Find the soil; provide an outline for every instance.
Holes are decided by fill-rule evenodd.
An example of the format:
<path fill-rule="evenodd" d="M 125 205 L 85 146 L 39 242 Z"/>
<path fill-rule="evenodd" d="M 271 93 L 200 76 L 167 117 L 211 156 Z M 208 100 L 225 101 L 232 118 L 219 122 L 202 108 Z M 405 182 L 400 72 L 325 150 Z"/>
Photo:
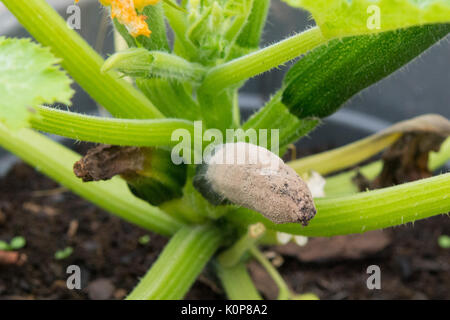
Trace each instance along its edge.
<path fill-rule="evenodd" d="M 18 251 L 20 255 L 26 257 L 26 261 L 0 264 L 0 299 L 122 299 L 145 273 L 155 260 L 167 241 L 164 237 L 149 233 L 108 214 L 61 187 L 23 163 L 18 163 L 0 182 L 0 240 L 9 240 L 15 236 L 23 236 L 27 242 L 26 246 Z M 343 246 L 336 246 L 339 254 L 333 254 L 332 240 L 311 240 L 307 247 L 310 252 L 303 255 L 281 254 L 272 248 L 266 248 L 293 290 L 298 293 L 313 292 L 323 299 L 450 299 L 450 250 L 438 247 L 437 240 L 440 235 L 450 234 L 450 218 L 442 216 L 383 231 L 382 247 L 376 237 L 368 243 L 366 248 L 357 254 L 342 254 L 345 250 L 353 252 L 345 242 L 354 243 L 355 239 L 345 237 L 338 242 Z M 202 275 L 187 295 L 186 299 L 224 299 L 224 295 L 211 278 Z M 80 266 L 82 277 L 82 290 L 69 290 L 66 286 L 66 267 L 74 264 Z M 381 269 L 382 290 L 368 290 L 366 284 L 367 276 L 366 270 L 369 265 L 378 265 Z M 251 266 L 252 274 L 261 286 L 266 282 L 268 288 L 261 288 L 268 298 L 272 295 L 273 287 L 264 272 L 258 272 L 258 266 Z M 54 253 L 67 247 L 73 247 L 73 253 L 65 259 L 55 260 Z M 310 254 L 320 250 L 320 241 L 325 241 L 322 245 L 328 248 L 327 255 Z M 140 244 L 139 238 L 150 234 L 150 243 Z"/>

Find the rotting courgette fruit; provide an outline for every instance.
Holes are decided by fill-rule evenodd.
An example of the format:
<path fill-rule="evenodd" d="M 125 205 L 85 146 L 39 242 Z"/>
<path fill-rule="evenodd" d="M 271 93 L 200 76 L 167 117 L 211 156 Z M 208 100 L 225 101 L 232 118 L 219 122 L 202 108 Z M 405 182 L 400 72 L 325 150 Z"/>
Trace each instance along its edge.
<path fill-rule="evenodd" d="M 124 147 L 108 145 L 100 145 L 89 150 L 87 154 L 80 160 L 74 164 L 74 174 L 86 182 L 93 181 L 108 180 L 117 175 L 119 175 L 127 181 L 129 187 L 133 194 L 155 206 L 176 198 L 182 197 L 183 193 L 183 188 L 186 182 L 187 176 L 187 169 L 186 165 L 175 165 L 171 160 L 171 151 L 155 148 Z"/>
<path fill-rule="evenodd" d="M 157 206 L 167 201 L 182 197 L 183 193 L 183 188 L 186 182 L 187 174 L 187 167 L 185 164 L 175 165 L 171 159 L 171 152 L 162 149 L 144 148 L 145 156 L 143 169 L 135 172 L 127 172 L 121 175 L 128 183 L 129 188 L 135 196 L 147 201 L 151 204 Z"/>

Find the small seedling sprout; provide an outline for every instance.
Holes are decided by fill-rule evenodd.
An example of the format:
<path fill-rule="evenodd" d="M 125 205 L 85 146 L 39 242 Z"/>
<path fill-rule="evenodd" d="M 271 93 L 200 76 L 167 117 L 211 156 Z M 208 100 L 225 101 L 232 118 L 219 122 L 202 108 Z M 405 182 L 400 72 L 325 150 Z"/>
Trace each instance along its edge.
<path fill-rule="evenodd" d="M 144 245 L 145 245 L 149 244 L 151 239 L 149 235 L 145 235 L 141 236 L 138 240 L 139 244 Z"/>
<path fill-rule="evenodd" d="M 54 259 L 57 260 L 63 260 L 68 258 L 73 252 L 73 248 L 71 247 L 65 247 L 64 249 L 56 251 L 54 255 Z"/>
<path fill-rule="evenodd" d="M 20 236 L 15 236 L 17 237 L 12 238 L 9 243 L 0 240 L 0 250 L 9 251 L 18 250 L 26 246 L 26 241 L 24 237 Z"/>
<path fill-rule="evenodd" d="M 0 240 L 0 250 L 6 251 L 10 250 L 10 246 L 7 242 Z"/>
<path fill-rule="evenodd" d="M 446 249 L 450 249 L 450 236 L 445 235 L 441 235 L 438 239 L 438 244 L 441 248 Z"/>

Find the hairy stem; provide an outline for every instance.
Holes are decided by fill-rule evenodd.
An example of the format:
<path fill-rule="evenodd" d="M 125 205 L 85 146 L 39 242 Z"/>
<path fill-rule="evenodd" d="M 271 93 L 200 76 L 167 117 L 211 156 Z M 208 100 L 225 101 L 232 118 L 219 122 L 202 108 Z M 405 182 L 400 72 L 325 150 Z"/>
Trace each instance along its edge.
<path fill-rule="evenodd" d="M 450 211 L 450 173 L 426 179 L 382 189 L 345 196 L 337 197 L 320 198 L 315 200 L 318 213 L 307 228 L 297 224 L 288 224 L 276 225 L 258 213 L 247 209 L 239 209 L 228 215 L 229 219 L 241 225 L 247 225 L 262 222 L 267 228 L 292 234 L 318 237 L 362 233 L 367 231 L 395 226 L 441 214 L 445 214 Z"/>
<path fill-rule="evenodd" d="M 53 54 L 62 59 L 61 64 L 81 87 L 89 93 L 92 98 L 115 116 L 123 118 L 162 118 L 162 114 L 156 108 L 142 93 L 135 89 L 132 85 L 121 79 L 114 73 L 102 74 L 100 70 L 104 61 L 75 31 L 69 28 L 63 18 L 44 0 L 29 0 L 25 1 L 9 0 L 1 0 L 35 39 L 52 50 Z"/>
<path fill-rule="evenodd" d="M 253 4 L 252 10 L 247 22 L 247 23 L 241 32 L 236 42 L 240 47 L 253 49 L 254 48 L 258 48 L 263 31 L 266 21 L 270 5 L 271 0 L 255 0 Z"/>
<path fill-rule="evenodd" d="M 191 286 L 220 245 L 224 239 L 224 232 L 218 228 L 211 226 L 186 226 L 179 230 L 171 239 L 157 260 L 149 271 L 142 279 L 138 285 L 127 298 L 129 300 L 173 300 L 183 298 Z"/>
<path fill-rule="evenodd" d="M 15 132 L 9 130 L 4 126 L 0 124 L 0 145 L 16 155 L 40 171 L 84 198 L 104 209 L 122 218 L 143 228 L 165 235 L 172 235 L 183 225 L 159 209 L 133 196 L 124 181 L 120 179 L 114 179 L 110 181 L 84 183 L 74 175 L 72 165 L 81 157 L 74 152 L 42 135 L 26 128 Z"/>
<path fill-rule="evenodd" d="M 242 81 L 267 71 L 297 57 L 322 44 L 328 41 L 323 37 L 319 28 L 316 27 L 268 47 L 244 56 L 213 68 L 206 76 L 203 85 L 203 90 L 214 92 L 238 84 Z"/>
<path fill-rule="evenodd" d="M 168 80 L 173 80 L 181 82 L 190 82 L 193 84 L 199 84 L 204 76 L 205 70 L 201 65 L 193 63 L 175 55 L 164 52 L 156 51 L 150 51 L 140 48 L 132 48 L 115 54 L 108 58 L 102 68 L 101 72 L 107 72 L 111 70 L 116 70 L 128 76 L 148 78 L 162 78 Z"/>
<path fill-rule="evenodd" d="M 319 121 L 314 119 L 300 119 L 291 114 L 288 109 L 280 102 L 281 92 L 279 92 L 274 96 L 273 96 L 267 104 L 254 114 L 244 123 L 242 127 L 244 130 L 253 129 L 258 131 L 262 129 L 268 130 L 268 145 L 264 147 L 271 149 L 271 144 L 272 130 L 279 132 L 278 142 L 281 156 L 286 150 L 288 145 L 298 140 L 316 127 Z"/>
<path fill-rule="evenodd" d="M 31 115 L 30 122 L 33 128 L 46 132 L 78 140 L 100 143 L 129 146 L 171 146 L 179 143 L 171 139 L 173 132 L 178 129 L 185 129 L 193 133 L 193 123 L 189 121 L 180 119 L 131 120 L 127 119 L 117 119 L 88 116 L 46 107 L 38 107 L 36 113 Z"/>

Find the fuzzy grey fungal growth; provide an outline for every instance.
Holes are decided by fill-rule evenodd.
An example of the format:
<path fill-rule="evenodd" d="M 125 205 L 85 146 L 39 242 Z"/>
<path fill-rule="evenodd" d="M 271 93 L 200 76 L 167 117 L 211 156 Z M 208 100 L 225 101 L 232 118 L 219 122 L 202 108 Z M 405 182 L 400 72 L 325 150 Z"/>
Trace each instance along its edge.
<path fill-rule="evenodd" d="M 264 148 L 246 143 L 229 143 L 217 147 L 212 154 L 208 162 L 200 168 L 194 181 L 196 187 L 211 203 L 218 204 L 228 202 L 257 211 L 275 223 L 279 224 L 286 223 L 300 223 L 306 226 L 315 215 L 316 211 L 311 193 L 306 184 L 293 169 L 286 165 L 281 158 Z"/>

